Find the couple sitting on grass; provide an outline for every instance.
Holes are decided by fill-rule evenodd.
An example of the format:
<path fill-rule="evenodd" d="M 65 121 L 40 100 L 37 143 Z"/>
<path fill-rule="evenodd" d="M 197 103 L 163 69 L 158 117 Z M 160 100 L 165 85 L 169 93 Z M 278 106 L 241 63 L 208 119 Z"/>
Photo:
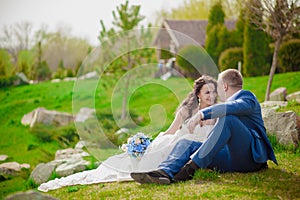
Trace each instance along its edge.
<path fill-rule="evenodd" d="M 198 168 L 204 169 L 208 168 L 222 172 L 252 172 L 267 168 L 267 161 L 270 160 L 277 164 L 275 156 L 271 145 L 267 137 L 266 132 L 262 118 L 260 105 L 254 94 L 249 91 L 242 90 L 243 80 L 240 72 L 234 69 L 229 69 L 219 74 L 218 83 L 211 77 L 206 75 L 202 76 L 194 82 L 194 89 L 182 103 L 177 110 L 175 119 L 168 130 L 159 134 L 157 138 L 152 142 L 141 159 L 138 160 L 131 157 L 126 153 L 110 157 L 105 161 L 96 169 L 82 172 L 58 179 L 50 181 L 41 185 L 38 189 L 42 191 L 46 191 L 64 186 L 79 184 L 88 184 L 104 182 L 121 181 L 126 181 L 133 180 L 142 184 L 148 183 L 163 184 L 169 184 L 173 182 L 190 180 Z M 224 103 L 215 104 L 217 95 L 217 90 L 221 100 L 225 100 Z"/>

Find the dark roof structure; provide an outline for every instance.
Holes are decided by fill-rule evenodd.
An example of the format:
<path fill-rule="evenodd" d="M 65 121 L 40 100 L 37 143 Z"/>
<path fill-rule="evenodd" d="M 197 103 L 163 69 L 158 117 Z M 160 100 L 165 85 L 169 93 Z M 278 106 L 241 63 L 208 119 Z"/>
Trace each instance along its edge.
<path fill-rule="evenodd" d="M 198 45 L 204 46 L 206 38 L 206 29 L 208 22 L 207 20 L 164 20 L 161 27 L 156 36 L 152 44 L 161 48 L 169 48 L 171 44 L 175 45 L 176 49 L 180 49 L 182 47 L 193 44 Z M 229 31 L 235 29 L 236 20 L 226 20 L 225 25 Z"/>

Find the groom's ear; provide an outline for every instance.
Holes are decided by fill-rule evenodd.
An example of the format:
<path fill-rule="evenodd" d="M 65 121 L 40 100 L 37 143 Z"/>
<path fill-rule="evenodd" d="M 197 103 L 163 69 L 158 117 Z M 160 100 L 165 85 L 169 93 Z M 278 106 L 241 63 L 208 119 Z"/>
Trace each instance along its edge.
<path fill-rule="evenodd" d="M 223 83 L 223 86 L 225 93 L 228 89 L 228 84 L 227 83 Z"/>

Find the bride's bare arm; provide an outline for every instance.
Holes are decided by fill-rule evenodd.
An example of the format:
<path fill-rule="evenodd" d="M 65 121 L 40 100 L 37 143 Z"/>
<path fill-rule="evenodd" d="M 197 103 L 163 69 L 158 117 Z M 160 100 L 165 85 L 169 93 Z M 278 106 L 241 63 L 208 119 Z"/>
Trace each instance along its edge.
<path fill-rule="evenodd" d="M 163 135 L 168 134 L 173 134 L 179 129 L 180 129 L 183 122 L 183 110 L 181 110 L 183 109 L 179 110 L 176 114 L 175 118 L 170 126 L 165 132 Z"/>

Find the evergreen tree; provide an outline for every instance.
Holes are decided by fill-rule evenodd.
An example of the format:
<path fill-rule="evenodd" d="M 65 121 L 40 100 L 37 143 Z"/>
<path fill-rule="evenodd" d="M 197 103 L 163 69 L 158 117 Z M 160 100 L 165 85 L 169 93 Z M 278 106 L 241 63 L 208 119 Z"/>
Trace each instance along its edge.
<path fill-rule="evenodd" d="M 252 76 L 265 75 L 267 74 L 269 69 L 268 56 L 270 52 L 269 44 L 267 34 L 261 30 L 253 23 L 250 20 L 252 13 L 248 11 L 246 13 L 246 17 L 244 30 L 244 34 L 243 53 L 244 57 L 243 74 L 246 76 Z"/>
<path fill-rule="evenodd" d="M 238 46 L 242 47 L 243 46 L 244 36 L 245 19 L 245 9 L 241 9 L 240 12 L 238 19 L 236 23 L 236 27 L 235 36 Z"/>
<path fill-rule="evenodd" d="M 2 49 L 0 49 L 0 77 L 7 77 L 11 75 L 12 75 L 13 69 L 13 65 L 11 61 L 11 57 L 9 53 L 6 51 Z"/>
<path fill-rule="evenodd" d="M 207 35 L 211 29 L 216 25 L 220 24 L 224 24 L 225 14 L 223 10 L 221 2 L 217 2 L 210 10 L 210 11 L 208 19 L 208 24 L 206 30 Z"/>

